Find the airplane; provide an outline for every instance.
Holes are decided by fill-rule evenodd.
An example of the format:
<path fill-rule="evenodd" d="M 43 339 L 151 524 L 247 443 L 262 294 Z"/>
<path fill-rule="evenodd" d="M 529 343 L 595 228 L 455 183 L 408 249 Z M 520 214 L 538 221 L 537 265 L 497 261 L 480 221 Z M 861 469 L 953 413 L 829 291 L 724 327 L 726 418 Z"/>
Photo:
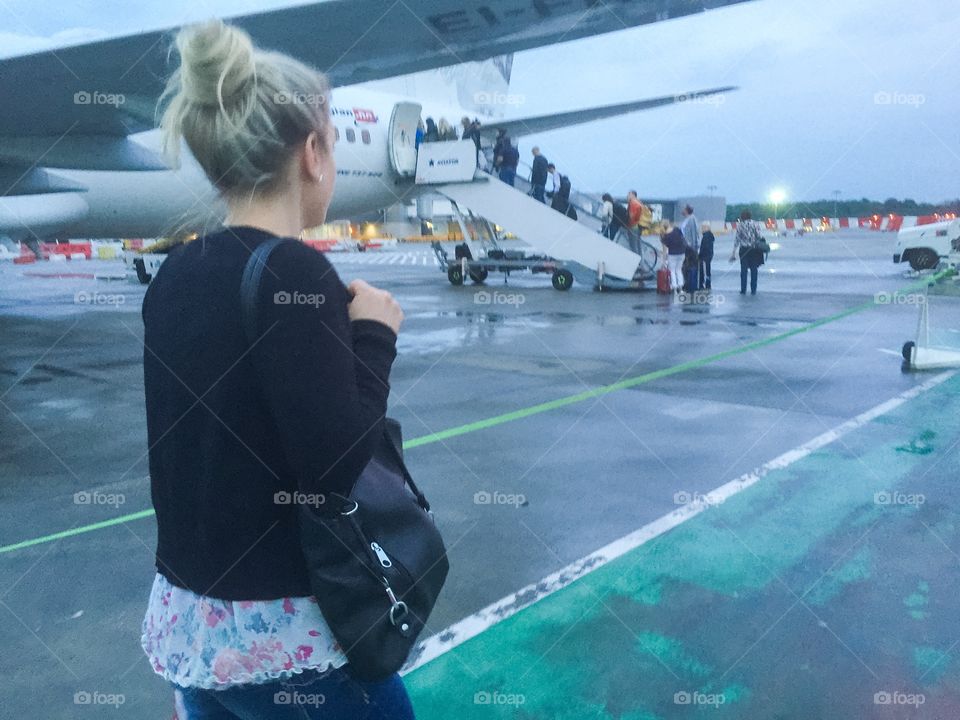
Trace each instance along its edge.
<path fill-rule="evenodd" d="M 455 125 L 462 116 L 477 116 L 477 105 L 439 103 L 375 89 L 376 82 L 462 63 L 468 73 L 492 62 L 509 83 L 509 60 L 514 52 L 671 19 L 749 0 L 608 0 L 489 0 L 484 4 L 454 0 L 408 0 L 390 5 L 376 0 L 327 0 L 228 19 L 249 32 L 258 46 L 286 52 L 326 72 L 334 88 L 330 111 L 339 137 L 334 153 L 339 177 L 328 217 L 333 220 L 387 207 L 415 196 L 416 154 L 409 143 L 422 116 L 446 117 Z M 155 107 L 175 61 L 169 50 L 176 27 L 0 59 L 0 97 L 5 98 L 0 124 L 0 237 L 31 243 L 51 238 L 161 237 L 181 219 L 218 216 L 223 210 L 198 165 L 186 152 L 181 167 L 171 170 L 161 157 Z M 653 109 L 735 89 L 724 87 L 546 115 L 508 119 L 484 118 L 484 141 L 488 143 L 498 128 L 506 128 L 512 138 L 637 111 Z M 43 102 L 37 102 L 37 88 L 43 88 Z"/>

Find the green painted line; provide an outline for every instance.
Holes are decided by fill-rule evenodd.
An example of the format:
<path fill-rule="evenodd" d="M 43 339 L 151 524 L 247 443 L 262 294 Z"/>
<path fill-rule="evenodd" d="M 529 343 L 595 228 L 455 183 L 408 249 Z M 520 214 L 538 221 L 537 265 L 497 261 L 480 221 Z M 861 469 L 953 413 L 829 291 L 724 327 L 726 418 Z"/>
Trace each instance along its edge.
<path fill-rule="evenodd" d="M 411 449 L 504 424 L 619 391 L 639 386 L 660 379 L 703 367 L 707 365 L 770 345 L 876 307 L 876 301 L 869 301 L 797 328 L 704 357 L 582 392 L 408 440 L 403 443 L 403 449 Z M 152 516 L 155 511 L 148 509 L 100 522 L 0 547 L 0 555 L 33 546 Z M 897 296 L 918 290 L 953 274 L 954 270 L 946 270 L 892 293 Z"/>
<path fill-rule="evenodd" d="M 152 516 L 156 513 L 152 508 L 95 523 L 39 537 L 0 547 L 0 554 L 9 552 L 69 537 L 75 536 L 96 530 Z"/>

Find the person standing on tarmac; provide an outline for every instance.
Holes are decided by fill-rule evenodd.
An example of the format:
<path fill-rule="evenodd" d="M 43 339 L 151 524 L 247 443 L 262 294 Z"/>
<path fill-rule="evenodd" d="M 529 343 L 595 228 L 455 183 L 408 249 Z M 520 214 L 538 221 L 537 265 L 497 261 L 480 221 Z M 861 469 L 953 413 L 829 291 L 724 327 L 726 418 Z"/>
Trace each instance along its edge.
<path fill-rule="evenodd" d="M 684 289 L 691 293 L 697 290 L 700 282 L 699 278 L 700 262 L 699 258 L 700 228 L 692 207 L 688 203 L 682 210 L 683 219 L 680 227 L 687 246 L 686 254 L 687 254 L 684 270 L 685 283 Z"/>
<path fill-rule="evenodd" d="M 228 207 L 224 228 L 172 251 L 146 291 L 142 309 L 144 328 L 144 381 L 151 493 L 157 524 L 156 573 L 142 627 L 141 643 L 153 669 L 172 685 L 177 717 L 231 719 L 413 720 L 414 713 L 399 675 L 375 683 L 351 677 L 345 656 L 314 598 L 300 541 L 299 508 L 290 496 L 317 497 L 348 493 L 373 456 L 383 432 L 390 378 L 403 311 L 389 293 L 356 279 L 345 287 L 328 258 L 297 240 L 303 229 L 323 224 L 336 182 L 334 126 L 326 99 L 331 91 L 325 75 L 289 56 L 256 48 L 245 30 L 216 21 L 182 29 L 175 38 L 180 62 L 164 93 L 161 128 L 168 156 L 175 165 L 184 142 Z M 256 299 L 256 342 L 248 341 L 243 329 L 240 291 L 242 275 L 255 247 L 282 239 L 269 256 Z M 322 703 L 277 704 L 276 697 L 293 691 L 323 699 Z M 273 99 L 284 92 L 320 100 L 312 103 L 277 103 Z"/>
<path fill-rule="evenodd" d="M 714 254 L 714 249 L 715 237 L 708 222 L 704 222 L 702 226 L 702 232 L 699 253 L 700 266 L 699 283 L 699 289 L 711 290 L 711 265 Z"/>
<path fill-rule="evenodd" d="M 687 248 L 681 229 L 668 221 L 663 221 L 661 228 L 662 258 L 670 271 L 671 277 L 671 289 L 676 292 L 683 291 L 684 281 L 682 268 Z"/>
<path fill-rule="evenodd" d="M 750 276 L 751 295 L 757 295 L 758 268 L 764 264 L 764 255 L 760 248 L 763 237 L 758 223 L 752 219 L 752 213 L 748 210 L 744 210 L 737 225 L 733 250 L 729 260 L 732 264 L 739 253 L 741 272 L 741 287 L 740 294 L 746 294 L 748 271 Z"/>
<path fill-rule="evenodd" d="M 681 225 L 681 229 L 688 246 L 694 251 L 699 252 L 700 240 L 701 238 L 699 224 L 693 210 L 692 206 L 688 204 L 682 209 L 683 220 Z"/>
<path fill-rule="evenodd" d="M 545 203 L 545 191 L 548 173 L 548 160 L 541 152 L 538 146 L 534 146 L 531 151 L 533 156 L 532 166 L 530 179 L 531 185 L 531 195 L 541 203 Z"/>

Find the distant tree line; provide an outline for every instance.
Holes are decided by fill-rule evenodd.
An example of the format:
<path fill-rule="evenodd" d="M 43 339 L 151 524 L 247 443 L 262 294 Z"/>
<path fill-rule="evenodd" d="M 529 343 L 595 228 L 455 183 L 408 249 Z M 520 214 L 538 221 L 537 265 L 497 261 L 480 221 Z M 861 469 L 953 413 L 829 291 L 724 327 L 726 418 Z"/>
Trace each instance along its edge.
<path fill-rule="evenodd" d="M 775 208 L 779 218 L 854 217 L 864 217 L 876 214 L 882 215 L 892 213 L 897 215 L 912 216 L 953 213 L 960 213 L 960 199 L 950 200 L 939 204 L 921 203 L 909 198 L 902 200 L 890 198 L 882 202 L 865 198 L 858 200 L 836 200 L 828 199 L 799 202 L 788 202 Z M 727 221 L 737 220 L 744 209 L 749 209 L 755 219 L 773 218 L 775 210 L 774 204 L 768 202 L 760 203 L 751 203 L 729 204 L 727 208 Z"/>

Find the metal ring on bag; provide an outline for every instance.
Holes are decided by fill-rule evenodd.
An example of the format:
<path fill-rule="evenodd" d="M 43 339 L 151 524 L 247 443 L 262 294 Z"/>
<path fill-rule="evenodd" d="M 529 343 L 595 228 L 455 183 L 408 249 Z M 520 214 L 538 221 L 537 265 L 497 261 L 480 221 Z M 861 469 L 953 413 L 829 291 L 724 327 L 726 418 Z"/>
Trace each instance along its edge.
<path fill-rule="evenodd" d="M 401 620 L 407 615 L 408 611 L 407 605 L 402 601 L 398 601 L 397 603 L 391 606 L 389 613 L 390 621 L 394 626 L 398 626 Z M 397 618 L 395 615 L 398 609 L 402 611 Z"/>
<path fill-rule="evenodd" d="M 348 501 L 353 503 L 353 507 L 346 511 L 341 510 L 340 514 L 343 516 L 348 516 L 356 512 L 359 506 L 357 502 L 353 500 Z"/>

